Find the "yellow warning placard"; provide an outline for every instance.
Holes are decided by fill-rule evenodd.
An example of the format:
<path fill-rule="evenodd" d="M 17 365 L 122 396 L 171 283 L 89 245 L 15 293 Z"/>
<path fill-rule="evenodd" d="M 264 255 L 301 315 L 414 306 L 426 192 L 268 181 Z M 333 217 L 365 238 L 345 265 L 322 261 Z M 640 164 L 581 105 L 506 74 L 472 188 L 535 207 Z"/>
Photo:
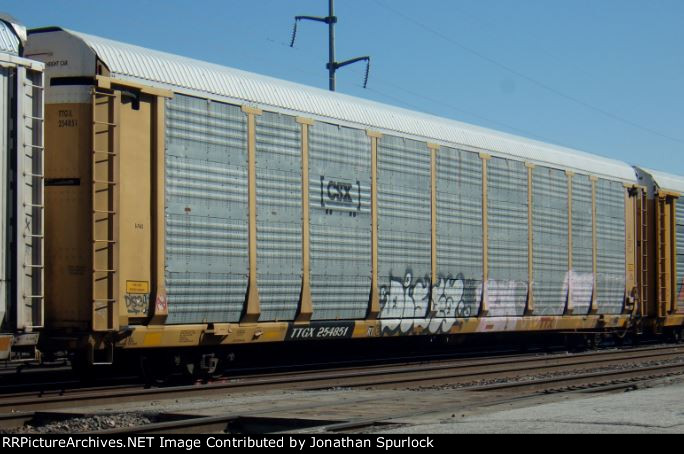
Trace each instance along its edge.
<path fill-rule="evenodd" d="M 149 281 L 126 281 L 126 293 L 131 294 L 149 294 Z"/>

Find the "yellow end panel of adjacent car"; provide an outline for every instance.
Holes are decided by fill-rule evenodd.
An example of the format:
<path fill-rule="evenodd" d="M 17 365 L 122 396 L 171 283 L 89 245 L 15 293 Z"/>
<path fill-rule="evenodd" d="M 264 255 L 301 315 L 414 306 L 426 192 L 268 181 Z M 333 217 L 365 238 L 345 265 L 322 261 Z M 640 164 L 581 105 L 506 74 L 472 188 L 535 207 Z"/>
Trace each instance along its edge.
<path fill-rule="evenodd" d="M 90 104 L 51 104 L 46 106 L 45 134 L 46 138 L 45 171 L 46 180 L 45 189 L 45 249 L 46 263 L 50 264 L 45 270 L 46 290 L 46 324 L 52 328 L 75 328 L 86 329 L 90 327 L 92 288 L 91 213 L 82 207 L 91 205 L 91 135 L 92 113 Z"/>

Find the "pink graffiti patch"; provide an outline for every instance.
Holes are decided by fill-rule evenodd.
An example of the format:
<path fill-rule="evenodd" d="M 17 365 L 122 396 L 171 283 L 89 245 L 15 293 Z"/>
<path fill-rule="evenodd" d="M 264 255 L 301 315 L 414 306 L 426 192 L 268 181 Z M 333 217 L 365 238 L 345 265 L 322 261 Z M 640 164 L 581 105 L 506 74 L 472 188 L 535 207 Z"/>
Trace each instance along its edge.
<path fill-rule="evenodd" d="M 165 313 L 167 312 L 168 304 L 166 295 L 162 294 L 157 296 L 155 306 L 155 313 Z"/>

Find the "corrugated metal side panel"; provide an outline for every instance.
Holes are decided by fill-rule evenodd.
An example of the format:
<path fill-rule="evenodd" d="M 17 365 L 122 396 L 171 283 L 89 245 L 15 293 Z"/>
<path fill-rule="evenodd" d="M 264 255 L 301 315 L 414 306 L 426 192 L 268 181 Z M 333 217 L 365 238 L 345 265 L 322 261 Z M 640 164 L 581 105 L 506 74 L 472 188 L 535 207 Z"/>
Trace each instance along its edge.
<path fill-rule="evenodd" d="M 310 181 L 310 244 L 311 288 L 314 320 L 356 319 L 365 317 L 367 312 L 371 285 L 371 217 L 370 213 L 371 169 L 371 145 L 367 132 L 324 123 L 316 123 L 310 130 L 310 152 L 309 159 Z"/>
<path fill-rule="evenodd" d="M 430 308 L 431 270 L 431 153 L 426 143 L 384 135 L 378 145 L 378 275 L 380 291 L 381 318 L 424 318 Z"/>
<path fill-rule="evenodd" d="M 676 209 L 676 222 L 677 258 L 677 280 L 678 306 L 681 308 L 684 304 L 684 197 L 677 200 Z"/>
<path fill-rule="evenodd" d="M 239 107 L 178 95 L 167 102 L 166 135 L 166 278 L 169 305 L 168 324 L 215 322 L 238 322 L 243 309 L 248 280 L 248 193 L 247 150 L 247 126 L 246 117 Z"/>
<path fill-rule="evenodd" d="M 590 311 L 593 291 L 593 245 L 592 222 L 592 185 L 588 176 L 576 175 L 573 178 L 573 199 L 572 210 L 573 265 L 570 277 L 571 295 L 575 314 L 585 314 Z"/>
<path fill-rule="evenodd" d="M 482 245 L 483 238 L 482 219 L 482 162 L 478 154 L 449 148 L 442 147 L 438 153 L 437 168 L 437 241 L 438 281 L 433 289 L 433 297 L 438 312 L 436 317 L 468 317 L 476 315 L 480 306 L 483 274 Z"/>
<path fill-rule="evenodd" d="M 602 179 L 597 182 L 597 238 L 598 242 L 597 251 L 597 289 L 599 314 L 620 314 L 623 308 L 626 281 L 625 246 L 625 189 L 622 184 Z"/>
<path fill-rule="evenodd" d="M 296 314 L 301 290 L 302 274 L 302 247 L 301 136 L 300 127 L 294 117 L 266 112 L 257 118 L 256 128 L 257 204 L 257 254 L 258 284 L 261 310 L 260 321 L 293 320 Z"/>
<path fill-rule="evenodd" d="M 527 169 L 523 162 L 494 158 L 488 162 L 488 218 L 489 240 L 489 279 L 487 285 L 489 316 L 522 316 L 525 312 L 528 290 L 528 188 Z"/>
<path fill-rule="evenodd" d="M 9 53 L 13 55 L 18 55 L 20 41 L 13 31 L 11 27 L 6 23 L 0 20 L 0 52 Z"/>
<path fill-rule="evenodd" d="M 8 211 L 9 178 L 8 167 L 9 125 L 9 109 L 8 105 L 9 97 L 8 85 L 9 79 L 9 69 L 0 67 L 0 182 L 0 331 L 3 331 L 5 315 L 9 310 L 8 302 L 10 302 L 8 292 L 7 253 L 10 249 L 10 240 L 7 235 L 7 229 L 9 220 Z"/>
<path fill-rule="evenodd" d="M 561 171 L 537 166 L 533 171 L 533 244 L 534 292 L 535 314 L 542 315 L 563 315 L 568 292 L 568 219 L 567 176 Z"/>

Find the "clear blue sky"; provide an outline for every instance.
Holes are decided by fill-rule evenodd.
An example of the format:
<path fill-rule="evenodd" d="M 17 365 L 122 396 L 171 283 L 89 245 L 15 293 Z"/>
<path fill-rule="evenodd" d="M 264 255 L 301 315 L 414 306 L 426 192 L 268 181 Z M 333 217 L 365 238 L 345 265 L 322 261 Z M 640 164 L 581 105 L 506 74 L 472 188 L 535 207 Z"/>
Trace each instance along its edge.
<path fill-rule="evenodd" d="M 338 91 L 575 148 L 645 166 L 684 175 L 684 0 L 336 0 L 338 61 L 369 54 L 373 60 L 368 90 L 362 89 L 363 64 L 342 69 L 338 75 Z M 31 27 L 55 25 L 327 89 L 327 30 L 324 24 L 310 22 L 300 23 L 296 47 L 288 48 L 294 15 L 327 15 L 327 0 L 119 0 L 115 2 L 33 0 L 5 0 L 0 7 Z"/>

